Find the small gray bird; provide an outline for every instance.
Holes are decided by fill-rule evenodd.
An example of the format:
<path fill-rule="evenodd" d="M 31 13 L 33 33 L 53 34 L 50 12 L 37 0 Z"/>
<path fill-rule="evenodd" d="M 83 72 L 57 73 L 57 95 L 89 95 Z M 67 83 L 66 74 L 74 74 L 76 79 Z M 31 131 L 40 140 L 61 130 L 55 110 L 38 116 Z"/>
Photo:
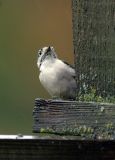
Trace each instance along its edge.
<path fill-rule="evenodd" d="M 70 99 L 74 100 L 76 97 L 76 85 L 75 76 L 75 72 L 74 68 L 67 63 L 57 58 L 57 55 L 53 47 L 49 46 L 50 47 L 44 47 L 38 51 L 38 58 L 37 65 L 40 71 L 39 78 L 41 83 L 51 96 L 54 97 L 58 98 L 65 99 L 65 100 Z"/>

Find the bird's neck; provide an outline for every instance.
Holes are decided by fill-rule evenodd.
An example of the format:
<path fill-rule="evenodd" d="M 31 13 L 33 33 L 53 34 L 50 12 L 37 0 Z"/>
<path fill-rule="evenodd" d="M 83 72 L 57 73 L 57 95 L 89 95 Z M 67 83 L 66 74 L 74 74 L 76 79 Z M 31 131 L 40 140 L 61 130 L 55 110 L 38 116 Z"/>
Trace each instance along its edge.
<path fill-rule="evenodd" d="M 45 69 L 51 68 L 52 66 L 55 62 L 55 58 L 46 58 L 42 63 L 40 67 L 40 71 L 43 71 Z"/>

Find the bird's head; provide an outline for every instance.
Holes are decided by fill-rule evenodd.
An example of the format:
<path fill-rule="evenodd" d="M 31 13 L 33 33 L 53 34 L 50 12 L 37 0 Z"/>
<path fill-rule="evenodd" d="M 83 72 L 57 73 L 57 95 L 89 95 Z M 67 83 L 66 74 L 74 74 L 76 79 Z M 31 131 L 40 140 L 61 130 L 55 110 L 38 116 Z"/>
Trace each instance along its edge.
<path fill-rule="evenodd" d="M 38 55 L 38 59 L 37 63 L 38 67 L 40 67 L 43 61 L 47 59 L 53 59 L 57 58 L 56 52 L 55 51 L 53 47 L 51 46 L 47 47 L 44 47 L 40 49 L 39 48 Z"/>

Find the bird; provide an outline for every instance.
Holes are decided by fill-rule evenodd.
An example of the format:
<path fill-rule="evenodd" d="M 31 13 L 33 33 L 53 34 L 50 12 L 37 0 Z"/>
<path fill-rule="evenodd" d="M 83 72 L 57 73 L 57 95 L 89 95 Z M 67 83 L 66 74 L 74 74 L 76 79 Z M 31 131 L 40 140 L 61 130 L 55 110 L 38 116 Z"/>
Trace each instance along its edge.
<path fill-rule="evenodd" d="M 44 88 L 45 88 L 50 95 L 53 99 L 73 100 L 75 100 L 76 96 L 76 87 L 77 89 L 76 82 L 76 78 L 75 80 L 76 75 L 74 67 L 68 63 L 59 59 L 55 50 L 53 46 L 47 46 L 49 47 L 44 47 L 38 50 L 38 54 L 37 65 L 39 69 L 39 79 Z"/>

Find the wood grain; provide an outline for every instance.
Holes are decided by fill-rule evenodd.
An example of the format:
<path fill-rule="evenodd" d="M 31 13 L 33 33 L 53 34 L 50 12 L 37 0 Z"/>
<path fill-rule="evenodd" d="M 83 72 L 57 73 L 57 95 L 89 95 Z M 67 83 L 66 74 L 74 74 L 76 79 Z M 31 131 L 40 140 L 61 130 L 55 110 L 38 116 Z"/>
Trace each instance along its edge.
<path fill-rule="evenodd" d="M 33 113 L 34 121 L 33 131 L 36 132 L 49 132 L 57 134 L 62 134 L 84 136 L 87 138 L 95 138 L 114 139 L 115 137 L 115 131 L 114 133 L 115 125 L 115 104 L 109 104 L 90 102 L 82 102 L 72 101 L 52 100 L 47 100 L 39 99 L 39 98 L 35 100 L 35 105 Z"/>

